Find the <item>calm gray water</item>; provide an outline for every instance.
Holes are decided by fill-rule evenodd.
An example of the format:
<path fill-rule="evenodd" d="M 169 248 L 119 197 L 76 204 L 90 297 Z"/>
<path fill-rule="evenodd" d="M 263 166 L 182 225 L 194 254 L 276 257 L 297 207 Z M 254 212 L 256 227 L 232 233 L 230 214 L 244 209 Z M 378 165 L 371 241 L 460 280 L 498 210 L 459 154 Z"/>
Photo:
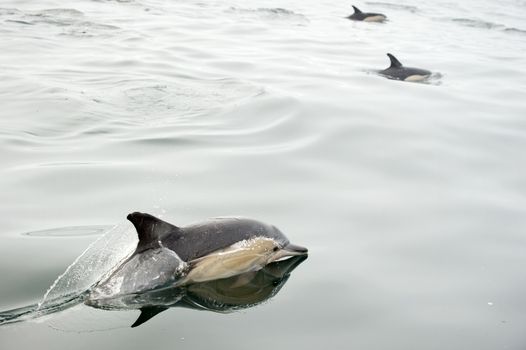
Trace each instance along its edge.
<path fill-rule="evenodd" d="M 374 349 L 524 349 L 526 342 L 526 107 L 526 0 L 386 1 L 354 3 L 363 10 L 386 13 L 390 20 L 383 24 L 346 21 L 352 3 L 323 0 L 244 1 L 177 1 L 1 0 L 0 5 L 0 274 L 1 311 L 37 303 L 54 280 L 110 225 L 123 224 L 127 213 L 138 210 L 158 215 L 178 226 L 219 215 L 242 215 L 274 224 L 296 243 L 309 247 L 310 257 L 297 268 L 281 291 L 270 301 L 240 312 L 221 314 L 173 307 L 138 328 L 129 328 L 139 312 L 100 311 L 82 305 L 37 320 L 0 327 L 0 349 L 67 349 L 121 348 L 236 349 L 303 348 Z M 388 66 L 387 51 L 396 55 L 403 64 L 429 69 L 441 77 L 427 84 L 407 83 L 385 79 L 374 72 Z"/>

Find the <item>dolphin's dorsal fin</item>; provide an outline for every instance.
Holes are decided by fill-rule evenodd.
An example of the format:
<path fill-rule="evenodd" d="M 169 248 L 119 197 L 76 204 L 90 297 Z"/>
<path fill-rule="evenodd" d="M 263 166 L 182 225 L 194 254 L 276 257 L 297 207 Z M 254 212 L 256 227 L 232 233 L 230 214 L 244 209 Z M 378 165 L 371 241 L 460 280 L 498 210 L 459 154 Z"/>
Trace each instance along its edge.
<path fill-rule="evenodd" d="M 149 248 L 158 246 L 158 242 L 162 240 L 162 238 L 169 234 L 175 233 L 180 230 L 178 227 L 161 220 L 149 214 L 137 212 L 135 212 L 128 215 L 127 218 L 134 226 L 137 232 L 139 240 L 137 248 L 138 252 Z"/>
<path fill-rule="evenodd" d="M 134 328 L 144 323 L 152 318 L 158 314 L 168 309 L 167 307 L 160 307 L 153 306 L 149 307 L 144 307 L 140 309 L 140 314 L 136 321 L 131 325 L 131 328 Z"/>
<path fill-rule="evenodd" d="M 390 68 L 398 68 L 402 67 L 402 65 L 395 56 L 389 53 L 387 53 L 387 55 L 389 58 L 391 63 Z"/>
<path fill-rule="evenodd" d="M 354 13 L 359 14 L 363 12 L 356 7 L 357 6 L 352 5 L 353 9 L 354 9 Z"/>

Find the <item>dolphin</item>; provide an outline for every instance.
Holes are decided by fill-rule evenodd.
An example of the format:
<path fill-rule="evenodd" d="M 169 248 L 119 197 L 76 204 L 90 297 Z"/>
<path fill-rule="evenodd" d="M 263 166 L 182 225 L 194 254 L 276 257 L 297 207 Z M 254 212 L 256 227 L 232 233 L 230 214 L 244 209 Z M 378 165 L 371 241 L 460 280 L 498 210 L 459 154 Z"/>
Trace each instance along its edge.
<path fill-rule="evenodd" d="M 88 299 L 92 300 L 113 298 L 117 295 L 124 295 L 143 292 L 169 285 L 184 285 L 229 277 L 251 271 L 257 271 L 272 262 L 294 256 L 307 255 L 308 249 L 292 244 L 284 234 L 274 226 L 251 219 L 234 217 L 214 218 L 198 223 L 182 227 L 175 226 L 146 213 L 135 212 L 128 215 L 127 219 L 133 224 L 137 232 L 139 241 L 135 250 L 128 258 L 92 287 Z"/>
<path fill-rule="evenodd" d="M 389 67 L 383 70 L 379 71 L 379 74 L 391 79 L 407 81 L 422 81 L 430 77 L 432 73 L 429 71 L 424 69 L 408 67 L 403 66 L 393 54 L 387 53 L 391 63 Z"/>
<path fill-rule="evenodd" d="M 131 327 L 136 327 L 144 323 L 156 315 L 170 308 L 176 307 L 202 311 L 207 311 L 219 313 L 229 313 L 253 307 L 262 303 L 276 295 L 286 283 L 293 270 L 308 257 L 304 255 L 270 263 L 258 271 L 253 271 L 223 279 L 218 279 L 181 286 L 171 287 L 149 291 L 141 294 L 132 294 L 109 299 L 94 300 L 86 299 L 85 304 L 92 307 L 105 310 L 140 310 L 140 315 Z"/>
<path fill-rule="evenodd" d="M 356 7 L 357 6 L 352 6 L 354 10 L 353 14 L 347 17 L 348 19 L 357 21 L 372 22 L 382 22 L 386 20 L 387 18 L 384 14 L 378 13 L 371 13 L 363 12 Z"/>

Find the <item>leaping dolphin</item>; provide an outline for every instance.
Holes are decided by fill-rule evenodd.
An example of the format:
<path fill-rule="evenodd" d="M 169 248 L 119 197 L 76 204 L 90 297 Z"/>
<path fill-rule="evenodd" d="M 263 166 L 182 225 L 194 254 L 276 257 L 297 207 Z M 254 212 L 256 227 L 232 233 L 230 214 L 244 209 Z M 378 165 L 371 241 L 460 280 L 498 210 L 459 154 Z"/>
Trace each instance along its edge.
<path fill-rule="evenodd" d="M 136 250 L 86 290 L 72 293 L 66 290 L 47 300 L 47 292 L 42 302 L 9 310 L 0 310 L 0 326 L 34 319 L 65 310 L 81 303 L 103 309 L 117 310 L 140 309 L 142 314 L 132 326 L 135 327 L 169 307 L 178 306 L 224 313 L 253 306 L 275 295 L 286 281 L 291 271 L 307 257 L 307 249 L 290 243 L 283 233 L 275 227 L 254 220 L 238 218 L 217 218 L 184 227 L 177 227 L 147 214 L 133 213 L 127 216 L 136 228 L 139 238 Z M 51 286 L 50 291 L 62 277 L 67 275 L 69 269 Z"/>
<path fill-rule="evenodd" d="M 272 262 L 292 256 L 305 255 L 309 252 L 306 248 L 292 244 L 281 231 L 274 226 L 250 219 L 242 218 L 215 218 L 199 223 L 183 227 L 178 227 L 161 220 L 149 214 L 135 212 L 126 216 L 136 229 L 139 239 L 136 250 L 117 268 L 93 287 L 88 298 L 94 300 L 147 291 L 162 286 L 170 284 L 180 285 L 226 278 L 250 271 L 257 271 Z"/>

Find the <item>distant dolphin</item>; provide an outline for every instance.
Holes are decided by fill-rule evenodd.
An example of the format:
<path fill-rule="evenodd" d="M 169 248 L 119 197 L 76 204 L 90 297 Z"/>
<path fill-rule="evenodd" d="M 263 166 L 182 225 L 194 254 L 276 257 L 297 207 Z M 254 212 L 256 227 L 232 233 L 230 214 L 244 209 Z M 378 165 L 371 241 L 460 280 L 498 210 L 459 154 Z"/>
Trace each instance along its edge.
<path fill-rule="evenodd" d="M 246 272 L 259 270 L 269 263 L 288 257 L 308 254 L 307 249 L 290 243 L 283 233 L 274 226 L 250 219 L 242 218 L 216 218 L 184 227 L 177 227 L 148 214 L 135 212 L 126 217 L 135 226 L 139 239 L 136 251 L 111 273 L 95 285 L 90 292 L 90 299 L 98 299 L 111 298 L 118 294 L 138 293 L 169 284 L 181 285 L 230 277 Z"/>
<path fill-rule="evenodd" d="M 390 67 L 386 69 L 379 71 L 379 75 L 380 74 L 389 78 L 392 79 L 407 81 L 422 81 L 430 77 L 432 73 L 429 71 L 424 69 L 408 67 L 404 67 L 398 60 L 396 57 L 389 53 L 387 53 L 391 63 Z"/>
<path fill-rule="evenodd" d="M 363 12 L 356 7 L 357 6 L 352 6 L 354 10 L 353 14 L 347 17 L 349 19 L 357 21 L 374 22 L 382 22 L 386 20 L 387 18 L 384 14 L 378 13 L 369 13 Z"/>

